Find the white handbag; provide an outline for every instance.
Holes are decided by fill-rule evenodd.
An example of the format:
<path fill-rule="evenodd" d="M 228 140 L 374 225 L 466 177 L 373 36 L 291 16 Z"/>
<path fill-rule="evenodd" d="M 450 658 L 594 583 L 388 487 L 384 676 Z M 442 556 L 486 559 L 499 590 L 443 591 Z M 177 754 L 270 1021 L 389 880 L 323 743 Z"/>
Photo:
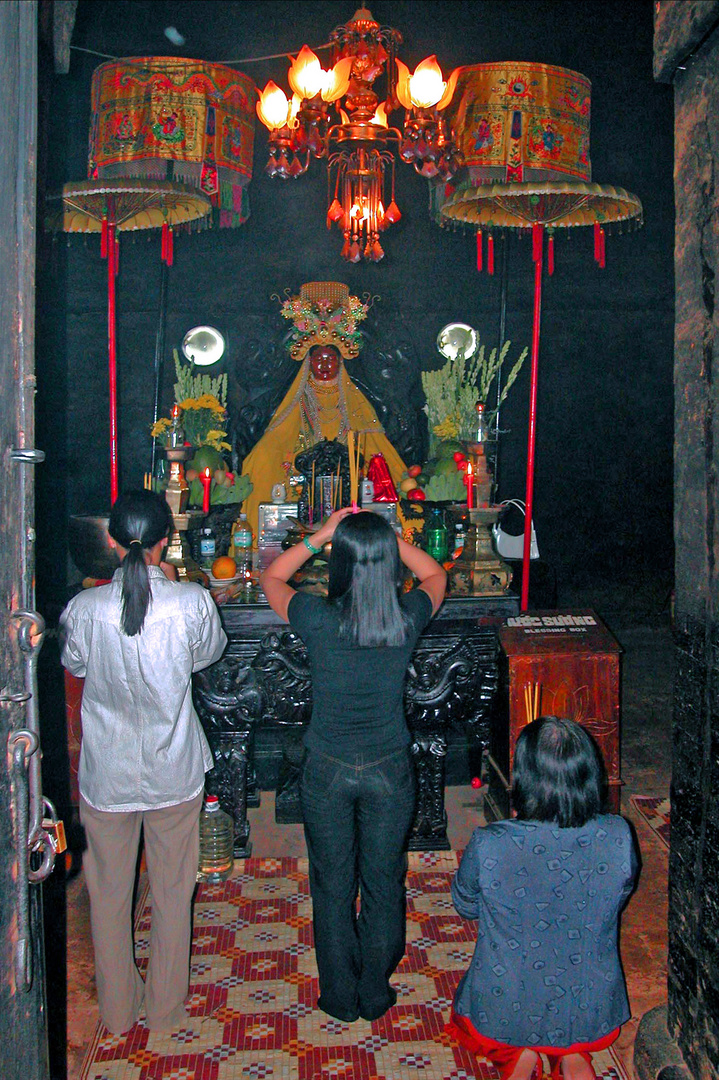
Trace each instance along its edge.
<path fill-rule="evenodd" d="M 524 549 L 524 533 L 515 536 L 503 530 L 498 520 L 492 528 L 492 532 L 497 553 L 504 559 L 515 560 L 522 560 Z M 533 520 L 531 524 L 530 549 L 530 560 L 536 560 L 540 557 Z M 526 528 L 526 509 L 525 504 L 522 500 L 514 499 L 504 500 L 500 505 L 504 507 L 513 506 L 521 512 L 525 519 L 525 530 Z"/>

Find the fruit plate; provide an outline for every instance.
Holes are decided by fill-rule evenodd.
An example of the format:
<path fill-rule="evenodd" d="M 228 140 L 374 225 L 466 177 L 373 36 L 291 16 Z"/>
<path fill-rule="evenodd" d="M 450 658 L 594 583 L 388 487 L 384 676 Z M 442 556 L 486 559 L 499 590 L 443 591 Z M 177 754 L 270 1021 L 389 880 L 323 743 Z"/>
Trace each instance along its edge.
<path fill-rule="evenodd" d="M 230 577 L 220 578 L 214 577 L 211 573 L 207 572 L 211 588 L 223 588 L 233 584 L 241 580 L 243 575 L 238 574 Z"/>

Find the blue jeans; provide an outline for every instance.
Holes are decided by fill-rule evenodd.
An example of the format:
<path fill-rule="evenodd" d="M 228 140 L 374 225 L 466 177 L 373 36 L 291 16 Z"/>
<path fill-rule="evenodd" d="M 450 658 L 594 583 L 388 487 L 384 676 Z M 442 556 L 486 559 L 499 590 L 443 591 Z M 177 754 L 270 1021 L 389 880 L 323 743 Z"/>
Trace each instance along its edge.
<path fill-rule="evenodd" d="M 416 781 L 409 749 L 402 749 L 388 756 L 356 755 L 353 765 L 314 751 L 308 752 L 301 775 L 300 794 L 309 859 L 309 876 L 313 907 L 314 936 L 320 988 L 319 1008 L 342 1021 L 375 1020 L 394 1004 L 397 996 L 388 981 L 405 953 L 405 901 L 406 845 L 413 819 Z M 357 915 L 357 895 L 362 899 Z"/>

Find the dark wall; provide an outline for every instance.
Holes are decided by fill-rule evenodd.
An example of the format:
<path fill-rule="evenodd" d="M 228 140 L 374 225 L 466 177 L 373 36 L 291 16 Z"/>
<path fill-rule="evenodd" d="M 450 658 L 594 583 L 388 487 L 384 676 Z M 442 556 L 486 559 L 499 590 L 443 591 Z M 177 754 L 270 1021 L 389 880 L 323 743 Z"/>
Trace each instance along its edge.
<path fill-rule="evenodd" d="M 646 226 L 637 233 L 609 237 L 606 271 L 595 267 L 589 229 L 557 242 L 556 271 L 544 289 L 534 516 L 543 554 L 558 570 L 560 587 L 605 576 L 615 580 L 671 579 L 672 283 L 672 89 L 653 83 L 651 2 L 538 0 L 373 3 L 374 17 L 401 30 L 405 40 L 401 55 L 410 65 L 435 52 L 446 73 L 455 65 L 498 59 L 539 61 L 574 68 L 591 78 L 593 89 L 591 160 L 594 180 L 626 187 L 643 200 Z M 293 371 L 279 345 L 286 328 L 270 295 L 315 279 L 343 279 L 353 292 L 379 295 L 367 324 L 372 346 L 359 373 L 394 415 L 404 409 L 416 432 L 421 417 L 420 369 L 440 363 L 434 340 L 444 323 L 458 318 L 477 327 L 490 348 L 496 341 L 500 281 L 475 273 L 473 238 L 437 228 L 428 218 L 426 183 L 399 163 L 397 197 L 404 219 L 384 235 L 386 259 L 378 265 L 349 266 L 339 259 L 340 233 L 325 229 L 326 176 L 319 161 L 299 181 L 269 181 L 263 175 L 267 134 L 258 123 L 250 221 L 243 227 L 179 239 L 169 284 L 168 353 L 193 323 L 212 321 L 228 334 L 234 410 L 251 400 L 266 419 Z M 52 521 L 52 536 L 62 538 L 63 520 L 68 513 L 102 511 L 108 504 L 106 285 L 97 238 L 62 240 L 42 251 L 38 332 L 39 438 L 50 459 L 40 491 L 40 518 Z M 352 16 L 353 3 L 80 1 L 73 44 L 111 55 L 185 55 L 231 61 L 323 43 L 335 24 Z M 136 484 L 149 466 L 153 357 L 159 293 L 159 234 L 123 242 L 118 296 L 120 377 L 121 483 Z M 74 50 L 69 75 L 55 77 L 49 114 L 48 188 L 86 175 L 90 74 L 100 59 Z M 504 409 L 500 496 L 523 497 L 526 454 L 528 363 Z M 531 342 L 532 272 L 529 244 L 512 241 L 509 257 L 507 332 L 515 350 Z M 286 87 L 286 60 L 240 66 L 262 86 L 270 76 Z M 161 31 L 171 23 L 188 38 L 182 49 L 173 49 Z M 166 367 L 163 408 L 172 402 L 172 363 Z M 414 437 L 416 453 L 421 455 L 423 433 Z"/>
<path fill-rule="evenodd" d="M 716 305 L 716 280 L 719 269 L 716 178 L 719 156 L 719 136 L 716 119 L 719 102 L 719 2 L 664 5 L 657 15 L 656 62 L 658 77 L 673 81 L 675 97 L 676 273 L 675 387 L 675 499 L 677 663 L 673 737 L 674 756 L 671 795 L 671 844 L 669 870 L 669 1026 L 694 1077 L 719 1078 L 719 899 L 715 882 L 719 859 L 719 697 L 719 614 L 717 466 L 719 442 L 716 427 L 719 403 L 715 375 L 719 346 L 719 322 Z"/>

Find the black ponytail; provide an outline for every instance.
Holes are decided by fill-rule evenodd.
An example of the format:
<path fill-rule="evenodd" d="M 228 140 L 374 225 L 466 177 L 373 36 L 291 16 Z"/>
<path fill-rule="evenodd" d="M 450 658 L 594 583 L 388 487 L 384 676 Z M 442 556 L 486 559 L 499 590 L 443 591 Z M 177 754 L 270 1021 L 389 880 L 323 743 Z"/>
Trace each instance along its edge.
<path fill-rule="evenodd" d="M 141 632 L 151 597 L 150 582 L 144 553 L 170 534 L 173 526 L 172 515 L 165 499 L 151 491 L 139 490 L 125 493 L 116 500 L 110 515 L 108 530 L 111 537 L 122 547 L 128 549 L 122 564 L 123 573 L 122 592 L 122 612 L 121 627 L 126 636 L 134 636 Z"/>

